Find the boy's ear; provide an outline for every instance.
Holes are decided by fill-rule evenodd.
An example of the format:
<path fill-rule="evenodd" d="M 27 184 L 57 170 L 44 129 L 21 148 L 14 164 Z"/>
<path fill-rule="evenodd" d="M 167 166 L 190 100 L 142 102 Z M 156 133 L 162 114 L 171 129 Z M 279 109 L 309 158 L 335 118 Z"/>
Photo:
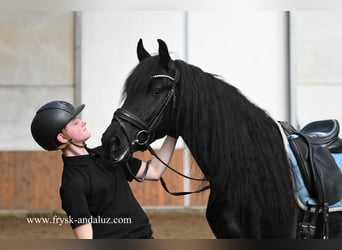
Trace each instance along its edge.
<path fill-rule="evenodd" d="M 60 132 L 57 136 L 58 143 L 59 141 L 62 145 L 63 144 L 68 142 L 68 140 L 62 132 Z"/>

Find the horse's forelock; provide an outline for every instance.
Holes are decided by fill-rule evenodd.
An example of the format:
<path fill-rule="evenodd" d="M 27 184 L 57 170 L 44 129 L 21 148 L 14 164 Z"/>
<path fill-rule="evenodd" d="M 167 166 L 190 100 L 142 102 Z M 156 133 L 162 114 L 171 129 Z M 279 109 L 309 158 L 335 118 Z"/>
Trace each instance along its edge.
<path fill-rule="evenodd" d="M 141 89 L 142 91 L 148 87 L 143 84 L 149 82 L 147 81 L 150 77 L 153 71 L 157 66 L 157 56 L 153 56 L 143 60 L 138 64 L 135 67 L 129 74 L 129 75 L 126 80 L 124 85 L 122 97 L 125 99 L 128 93 L 133 94 L 137 94 L 141 93 Z"/>

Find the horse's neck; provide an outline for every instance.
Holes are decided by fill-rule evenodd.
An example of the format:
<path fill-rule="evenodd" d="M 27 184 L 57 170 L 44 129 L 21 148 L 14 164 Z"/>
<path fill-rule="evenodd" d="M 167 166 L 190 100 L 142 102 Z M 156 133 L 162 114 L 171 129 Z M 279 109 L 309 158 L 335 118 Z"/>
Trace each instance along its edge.
<path fill-rule="evenodd" d="M 206 158 L 202 156 L 200 151 L 191 143 L 186 138 L 188 137 L 184 136 L 183 135 L 183 139 L 189 149 L 191 154 L 195 160 L 197 164 L 203 173 L 206 177 L 210 177 L 209 167 L 210 163 L 209 164 L 208 159 L 204 159 Z"/>
<path fill-rule="evenodd" d="M 202 140 L 201 134 L 193 134 L 194 129 L 190 128 L 189 129 L 185 129 L 181 135 L 183 139 L 190 151 L 193 157 L 201 170 L 206 177 L 210 177 L 212 174 L 209 172 L 213 169 L 209 166 L 213 165 L 213 159 L 217 159 L 219 157 L 215 153 L 212 148 L 212 146 L 208 141 L 204 140 Z"/>

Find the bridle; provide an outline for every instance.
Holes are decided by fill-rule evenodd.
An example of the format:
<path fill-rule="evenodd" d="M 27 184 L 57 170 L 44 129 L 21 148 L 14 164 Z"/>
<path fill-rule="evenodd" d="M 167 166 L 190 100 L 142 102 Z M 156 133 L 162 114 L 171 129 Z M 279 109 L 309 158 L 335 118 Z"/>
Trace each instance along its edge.
<path fill-rule="evenodd" d="M 160 108 L 156 114 L 152 118 L 149 122 L 146 122 L 131 112 L 126 109 L 122 108 L 117 109 L 114 114 L 112 122 L 115 119 L 119 124 L 124 133 L 126 138 L 129 143 L 130 151 L 131 156 L 136 149 L 146 149 L 160 161 L 164 165 L 171 170 L 185 178 L 196 181 L 209 181 L 205 178 L 195 178 L 187 176 L 178 171 L 171 167 L 162 160 L 158 156 L 152 148 L 149 143 L 154 140 L 156 126 L 161 118 L 167 106 L 171 103 L 171 112 L 176 106 L 176 92 L 175 94 L 176 85 L 179 79 L 179 74 L 176 73 L 175 78 L 169 75 L 163 74 L 152 75 L 151 80 L 163 78 L 171 81 L 172 85 L 165 98 Z M 167 188 L 163 178 L 160 179 L 162 185 L 167 192 L 173 195 L 184 195 L 194 193 L 198 193 L 210 188 L 206 186 L 198 190 L 189 192 L 170 192 Z M 134 140 L 130 142 L 125 123 L 126 122 L 138 129 Z"/>
<path fill-rule="evenodd" d="M 172 81 L 172 86 L 164 100 L 161 107 L 157 113 L 153 116 L 151 120 L 147 123 L 134 114 L 127 110 L 123 108 L 119 108 L 119 109 L 115 111 L 113 119 L 117 121 L 123 129 L 125 133 L 127 140 L 129 141 L 127 132 L 126 131 L 124 123 L 122 121 L 128 122 L 130 124 L 139 129 L 140 130 L 136 133 L 134 141 L 130 145 L 132 147 L 136 146 L 140 147 L 143 146 L 147 146 L 150 141 L 153 141 L 154 137 L 154 130 L 157 124 L 171 100 L 172 102 L 172 109 L 174 109 L 176 104 L 176 96 L 175 91 L 176 83 L 175 78 L 168 75 L 155 75 L 150 78 L 152 79 L 165 78 Z"/>

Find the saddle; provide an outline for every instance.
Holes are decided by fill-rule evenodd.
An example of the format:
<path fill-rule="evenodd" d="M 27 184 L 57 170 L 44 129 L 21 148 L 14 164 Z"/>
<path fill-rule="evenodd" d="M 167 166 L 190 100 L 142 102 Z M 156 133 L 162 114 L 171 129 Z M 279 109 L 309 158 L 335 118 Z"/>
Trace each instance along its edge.
<path fill-rule="evenodd" d="M 288 122 L 282 121 L 280 123 L 288 139 L 291 148 L 294 154 L 303 178 L 304 183 L 311 197 L 317 200 L 320 205 L 326 204 L 330 205 L 335 203 L 342 199 L 342 175 L 340 170 L 331 154 L 332 153 L 342 153 L 342 139 L 338 137 L 340 128 L 337 120 L 332 119 L 328 120 L 315 121 L 308 124 L 298 131 L 290 124 Z"/>

